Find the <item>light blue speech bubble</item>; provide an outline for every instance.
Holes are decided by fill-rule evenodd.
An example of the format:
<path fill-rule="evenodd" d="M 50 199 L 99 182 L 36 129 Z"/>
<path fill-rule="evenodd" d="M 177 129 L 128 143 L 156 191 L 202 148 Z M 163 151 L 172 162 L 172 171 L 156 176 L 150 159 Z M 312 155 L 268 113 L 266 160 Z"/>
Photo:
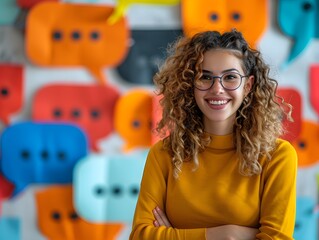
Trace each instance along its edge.
<path fill-rule="evenodd" d="M 73 169 L 77 161 L 87 155 L 88 151 L 88 147 L 87 138 L 84 132 L 78 127 L 72 124 L 52 123 L 42 123 L 26 122 L 12 125 L 5 129 L 2 135 L 0 144 L 2 156 L 2 162 L 1 160 L 3 174 L 15 185 L 14 196 L 24 189 L 27 185 L 32 183 L 43 184 L 66 184 L 72 182 Z"/>
<path fill-rule="evenodd" d="M 297 208 L 296 221 L 294 234 L 294 238 L 297 240 L 316 240 L 318 239 L 317 228 L 318 212 L 316 209 L 315 200 L 309 197 L 303 197 L 299 196 L 298 198 L 297 196 Z"/>
<path fill-rule="evenodd" d="M 291 49 L 288 57 L 286 61 L 284 62 L 283 67 L 286 66 L 294 60 L 307 46 L 312 38 L 319 38 L 319 31 L 318 23 L 319 19 L 318 10 L 318 0 L 310 0 L 306 1 L 302 0 L 279 0 L 278 5 L 278 19 L 279 25 L 284 34 L 292 38 L 294 42 Z"/>
<path fill-rule="evenodd" d="M 147 153 L 148 152 L 142 151 L 137 154 L 104 156 L 98 155 L 93 155 L 83 159 L 75 166 L 74 173 L 74 193 L 75 207 L 78 213 L 86 220 L 94 222 L 132 222 L 138 196 L 143 171 Z"/>
<path fill-rule="evenodd" d="M 0 25 L 12 25 L 16 19 L 20 11 L 20 9 L 17 5 L 16 0 L 1 0 L 0 3 Z"/>
<path fill-rule="evenodd" d="M 6 217 L 0 217 L 0 239 L 7 240 L 19 240 L 21 239 L 20 226 L 20 221 L 18 218 Z"/>

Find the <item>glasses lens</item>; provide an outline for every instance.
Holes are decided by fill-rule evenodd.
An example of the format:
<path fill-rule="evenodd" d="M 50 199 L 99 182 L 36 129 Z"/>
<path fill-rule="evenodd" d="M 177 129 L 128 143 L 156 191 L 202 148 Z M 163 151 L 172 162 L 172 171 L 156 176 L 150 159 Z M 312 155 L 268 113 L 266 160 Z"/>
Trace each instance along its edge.
<path fill-rule="evenodd" d="M 240 74 L 231 72 L 232 73 L 226 73 L 223 75 L 222 76 L 222 84 L 225 89 L 227 89 L 231 90 L 235 89 L 239 87 L 241 83 L 241 76 Z"/>
<path fill-rule="evenodd" d="M 201 90 L 205 90 L 209 89 L 212 85 L 213 81 L 213 77 L 209 74 L 203 73 L 203 74 L 200 78 L 195 81 L 195 87 Z"/>

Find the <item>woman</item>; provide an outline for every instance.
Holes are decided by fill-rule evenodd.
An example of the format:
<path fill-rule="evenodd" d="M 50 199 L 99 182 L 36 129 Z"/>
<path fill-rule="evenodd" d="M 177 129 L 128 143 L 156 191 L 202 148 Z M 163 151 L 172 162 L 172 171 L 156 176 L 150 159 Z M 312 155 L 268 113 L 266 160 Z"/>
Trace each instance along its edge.
<path fill-rule="evenodd" d="M 155 144 L 150 150 L 145 167 L 131 232 L 130 239 L 164 240 L 185 239 L 195 240 L 202 239 L 212 240 L 217 239 L 292 239 L 295 219 L 297 158 L 294 148 L 286 141 L 279 138 L 283 132 L 282 121 L 283 115 L 291 119 L 291 111 L 285 113 L 278 103 L 291 109 L 292 107 L 276 96 L 277 81 L 269 77 L 269 69 L 263 61 L 259 52 L 250 48 L 240 32 L 234 30 L 221 34 L 215 31 L 199 33 L 192 37 L 179 39 L 171 48 L 170 55 L 155 78 L 159 94 L 163 96 L 161 103 L 163 110 L 163 116 L 156 130 L 162 134 L 169 133 L 167 137 Z"/>

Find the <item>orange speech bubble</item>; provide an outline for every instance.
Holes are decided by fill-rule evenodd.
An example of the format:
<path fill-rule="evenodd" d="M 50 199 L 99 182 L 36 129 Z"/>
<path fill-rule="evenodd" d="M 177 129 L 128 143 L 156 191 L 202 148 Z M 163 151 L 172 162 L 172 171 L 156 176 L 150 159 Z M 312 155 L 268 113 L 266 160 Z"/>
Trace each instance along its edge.
<path fill-rule="evenodd" d="M 303 119 L 302 124 L 301 132 L 299 136 L 296 140 L 292 141 L 292 144 L 295 148 L 297 152 L 298 158 L 298 166 L 301 167 L 305 167 L 310 166 L 316 164 L 319 160 L 319 153 L 318 149 L 319 143 L 319 125 L 316 123 L 310 121 L 304 120 Z"/>
<path fill-rule="evenodd" d="M 249 44 L 255 47 L 259 38 L 265 30 L 268 18 L 268 0 L 243 0 L 239 1 L 229 0 L 217 0 L 213 1 L 209 0 L 199 0 L 195 1 L 191 0 L 182 0 L 181 4 L 182 24 L 185 35 L 191 36 L 198 32 L 210 30 L 216 30 L 222 32 L 228 31 L 234 28 L 242 32 Z"/>
<path fill-rule="evenodd" d="M 64 239 L 73 240 L 95 240 L 108 239 L 113 240 L 123 228 L 123 224 L 117 223 L 108 224 L 102 223 L 100 224 L 87 222 L 78 215 L 75 210 L 73 204 L 73 190 L 71 185 L 57 185 L 45 189 L 36 193 L 36 201 L 38 216 L 38 223 L 40 231 L 51 240 L 66 240 Z"/>
<path fill-rule="evenodd" d="M 277 89 L 277 95 L 283 98 L 285 102 L 289 103 L 292 107 L 293 108 L 292 113 L 293 122 L 288 121 L 284 116 L 283 123 L 284 127 L 286 131 L 286 133 L 282 136 L 281 137 L 289 141 L 293 141 L 293 140 L 297 139 L 301 131 L 302 119 L 302 100 L 301 95 L 298 90 L 291 88 L 281 88 Z"/>
<path fill-rule="evenodd" d="M 101 70 L 105 66 L 116 66 L 123 60 L 128 50 L 129 36 L 129 31 L 126 20 L 123 16 L 116 24 L 111 25 L 107 24 L 107 20 L 115 8 L 108 6 L 102 6 L 79 4 L 70 4 L 51 2 L 43 2 L 35 6 L 31 9 L 27 19 L 26 40 L 26 48 L 27 56 L 36 64 L 46 66 L 86 66 L 95 76 L 100 83 L 105 84 L 106 81 Z"/>
<path fill-rule="evenodd" d="M 23 68 L 19 65 L 1 64 L 0 67 L 0 118 L 5 124 L 9 124 L 9 115 L 16 112 L 21 109 L 23 99 L 22 82 Z"/>
<path fill-rule="evenodd" d="M 149 147 L 151 144 L 151 137 L 152 115 L 152 101 L 153 95 L 149 91 L 142 89 L 135 89 L 120 97 L 120 98 L 116 104 L 115 111 L 115 129 L 124 140 L 125 144 L 123 150 L 126 151 L 132 150 L 133 148 L 144 147 Z"/>
<path fill-rule="evenodd" d="M 89 139 L 91 149 L 98 151 L 98 140 L 108 136 L 114 129 L 114 109 L 117 101 L 120 95 L 116 89 L 107 85 L 65 85 L 48 85 L 42 88 L 36 93 L 33 104 L 33 111 L 32 116 L 34 120 L 44 120 L 65 121 L 77 124 L 85 130 Z"/>

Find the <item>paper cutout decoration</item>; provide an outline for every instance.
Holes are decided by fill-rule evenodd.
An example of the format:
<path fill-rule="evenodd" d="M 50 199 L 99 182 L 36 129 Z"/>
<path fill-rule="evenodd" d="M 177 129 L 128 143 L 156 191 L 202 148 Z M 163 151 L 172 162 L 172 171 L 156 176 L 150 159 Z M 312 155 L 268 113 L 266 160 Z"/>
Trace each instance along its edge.
<path fill-rule="evenodd" d="M 317 225 L 318 217 L 318 211 L 316 208 L 315 200 L 309 197 L 302 196 L 298 196 L 297 199 L 297 205 L 296 220 L 294 233 L 293 237 L 297 240 L 316 240 L 318 239 L 318 235 L 317 231 L 318 229 Z"/>
<path fill-rule="evenodd" d="M 319 143 L 319 124 L 316 123 L 311 121 L 305 120 L 304 120 L 300 123 L 302 124 L 301 128 L 301 132 L 298 138 L 290 143 L 295 147 L 298 157 L 298 167 L 303 168 L 301 167 L 305 167 L 312 166 L 318 162 L 319 162 L 319 153 L 318 149 Z"/>
<path fill-rule="evenodd" d="M 137 84 L 153 84 L 153 78 L 159 67 L 162 63 L 166 57 L 166 51 L 168 44 L 174 41 L 183 34 L 181 30 L 132 30 L 132 44 L 128 54 L 124 61 L 116 68 L 120 76 L 126 81 Z"/>
<path fill-rule="evenodd" d="M 148 91 L 144 89 L 133 89 L 121 96 L 117 102 L 115 108 L 115 117 L 114 121 L 115 125 L 115 131 L 123 138 L 124 142 L 123 151 L 127 152 L 136 148 L 141 148 L 150 147 L 151 143 L 152 112 L 152 102 L 153 94 Z"/>
<path fill-rule="evenodd" d="M 137 4 L 156 5 L 174 5 L 179 3 L 181 1 L 179 0 L 117 0 L 117 3 L 115 11 L 112 14 L 107 21 L 111 24 L 117 23 L 126 13 L 130 5 Z"/>
<path fill-rule="evenodd" d="M 86 221 L 79 216 L 75 210 L 73 204 L 73 193 L 72 186 L 60 186 L 52 186 L 36 193 L 36 200 L 38 216 L 38 225 L 41 233 L 51 240 L 100 240 L 104 239 L 111 240 L 116 239 L 116 237 L 123 228 L 123 224 L 118 223 L 114 224 L 95 224 Z M 92 209 L 95 209 L 95 206 L 91 206 Z"/>
<path fill-rule="evenodd" d="M 9 198 L 12 194 L 13 193 L 14 185 L 11 183 L 0 173 L 0 217 L 1 215 L 1 211 L 2 207 L 1 207 L 3 200 L 5 200 Z M 1 240 L 1 236 L 0 238 Z"/>
<path fill-rule="evenodd" d="M 72 176 L 73 168 L 77 161 L 88 153 L 87 140 L 86 136 L 80 128 L 70 124 L 38 123 L 26 122 L 12 125 L 6 128 L 3 132 L 1 139 L 2 165 L 3 174 L 15 185 L 14 196 L 23 190 L 29 184 L 35 183 L 44 184 L 60 183 L 63 184 L 72 182 Z"/>
<path fill-rule="evenodd" d="M 312 107 L 319 117 L 319 65 L 312 65 L 310 68 L 310 75 L 309 86 L 309 90 L 310 102 Z"/>
<path fill-rule="evenodd" d="M 242 32 L 247 41 L 252 47 L 256 47 L 257 43 L 266 29 L 266 27 L 268 20 L 268 0 L 217 0 L 213 1 L 209 0 L 199 0 L 195 1 L 191 0 L 181 0 L 181 4 L 182 24 L 185 36 L 192 36 L 196 33 L 203 31 L 212 30 L 210 31 L 216 30 L 222 32 L 228 31 L 234 28 Z"/>
<path fill-rule="evenodd" d="M 17 5 L 15 0 L 1 0 L 0 3 L 0 25 L 12 25 L 16 19 L 18 15 L 20 10 L 18 6 Z"/>
<path fill-rule="evenodd" d="M 285 62 L 284 65 L 288 64 L 298 57 L 307 46 L 312 38 L 319 38 L 319 33 L 317 23 L 319 19 L 318 16 L 318 0 L 293 0 L 295 1 L 287 0 L 278 0 L 278 23 L 281 30 L 284 34 L 293 39 L 293 44 L 288 57 Z"/>
<path fill-rule="evenodd" d="M 0 118 L 4 124 L 8 125 L 10 121 L 9 118 L 10 114 L 16 113 L 22 107 L 23 95 L 23 70 L 22 66 L 18 65 L 6 64 L 0 64 Z"/>
<path fill-rule="evenodd" d="M 91 149 L 98 152 L 98 140 L 108 136 L 114 129 L 114 108 L 120 94 L 115 88 L 107 85 L 89 85 L 56 84 L 52 85 L 48 85 L 42 88 L 36 93 L 33 104 L 33 111 L 32 116 L 34 120 L 45 120 L 71 122 L 80 126 L 87 133 Z"/>
<path fill-rule="evenodd" d="M 11 217 L 0 217 L 0 239 L 3 240 L 20 240 L 21 238 L 21 232 L 20 230 L 21 228 L 19 219 Z"/>
<path fill-rule="evenodd" d="M 89 221 L 96 222 L 121 222 L 130 223 L 132 222 L 138 196 L 143 171 L 147 154 L 147 151 L 141 151 L 128 155 L 121 154 L 104 156 L 100 155 L 90 155 L 78 162 L 74 170 L 74 195 L 75 207 L 80 216 Z"/>
<path fill-rule="evenodd" d="M 283 116 L 283 124 L 286 131 L 286 133 L 280 138 L 290 141 L 297 139 L 301 131 L 302 113 L 302 100 L 301 95 L 299 91 L 293 88 L 278 88 L 276 94 L 284 99 L 284 101 L 292 105 L 292 114 L 293 122 L 288 121 L 286 117 L 287 116 Z M 285 108 L 283 108 L 288 111 L 290 110 Z"/>
<path fill-rule="evenodd" d="M 48 2 L 51 1 L 57 2 L 60 0 L 16 0 L 18 4 L 20 7 L 25 9 L 29 9 L 36 5 L 37 4 L 48 1 Z"/>
<path fill-rule="evenodd" d="M 67 67 L 82 66 L 86 66 L 101 84 L 105 84 L 106 80 L 101 69 L 105 66 L 116 66 L 124 59 L 128 49 L 129 30 L 125 19 L 121 18 L 116 24 L 112 25 L 107 24 L 107 19 L 115 8 L 108 6 L 99 6 L 91 4 L 72 4 L 49 2 L 44 2 L 38 4 L 31 9 L 27 19 L 26 38 L 26 49 L 27 55 L 32 62 L 38 65 L 45 66 L 62 66 Z"/>

